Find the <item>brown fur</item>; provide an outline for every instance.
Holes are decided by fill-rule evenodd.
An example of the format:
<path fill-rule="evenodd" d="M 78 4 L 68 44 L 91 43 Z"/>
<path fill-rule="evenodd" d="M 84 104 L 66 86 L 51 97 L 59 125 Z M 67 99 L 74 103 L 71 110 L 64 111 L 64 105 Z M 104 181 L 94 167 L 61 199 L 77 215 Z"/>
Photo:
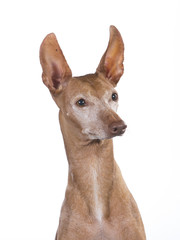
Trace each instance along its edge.
<path fill-rule="evenodd" d="M 123 64 L 124 54 L 124 45 L 120 34 L 114 26 L 111 26 L 109 44 L 105 53 L 102 58 L 95 74 L 91 74 L 80 77 L 72 77 L 71 71 L 57 42 L 55 35 L 51 34 L 46 37 L 43 42 L 40 49 L 40 59 L 43 70 L 43 81 L 49 89 L 54 100 L 60 109 L 59 116 L 60 124 L 65 146 L 69 167 L 68 185 L 66 190 L 65 199 L 62 207 L 58 230 L 57 229 L 56 240 L 144 240 L 146 239 L 142 220 L 136 204 L 123 179 L 119 168 L 114 159 L 112 137 L 123 134 L 126 127 L 124 123 L 115 112 L 118 103 L 111 99 L 112 93 L 116 92 L 114 88 L 122 75 L 124 70 Z M 78 106 L 77 101 L 82 98 L 86 100 L 86 106 Z"/>

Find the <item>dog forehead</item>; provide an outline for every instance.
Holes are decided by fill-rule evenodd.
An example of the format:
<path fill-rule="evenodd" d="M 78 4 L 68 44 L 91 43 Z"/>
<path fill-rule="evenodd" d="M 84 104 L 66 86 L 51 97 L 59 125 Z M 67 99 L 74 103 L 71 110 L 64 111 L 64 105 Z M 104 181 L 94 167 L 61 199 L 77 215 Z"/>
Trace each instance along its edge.
<path fill-rule="evenodd" d="M 91 74 L 87 75 L 78 77 L 75 77 L 71 79 L 68 85 L 68 92 L 71 92 L 71 96 L 75 96 L 80 94 L 87 95 L 87 94 L 95 97 L 101 97 L 108 91 L 112 91 L 113 87 L 109 82 L 104 79 L 99 78 L 96 74 Z"/>

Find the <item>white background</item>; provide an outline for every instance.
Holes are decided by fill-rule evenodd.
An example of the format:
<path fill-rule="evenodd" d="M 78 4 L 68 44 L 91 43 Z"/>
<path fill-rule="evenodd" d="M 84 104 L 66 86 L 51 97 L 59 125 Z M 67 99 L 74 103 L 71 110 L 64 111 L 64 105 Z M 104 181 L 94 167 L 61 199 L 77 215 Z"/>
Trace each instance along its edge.
<path fill-rule="evenodd" d="M 179 91 L 180 36 L 179 31 L 180 18 L 178 17 L 180 8 L 178 1 L 155 0 L 97 1 L 64 0 L 34 1 L 11 0 L 1 1 L 0 8 L 0 240 L 53 240 L 56 231 L 67 180 L 68 167 L 58 121 L 58 110 L 41 79 L 41 67 L 39 63 L 39 47 L 45 35 L 51 32 L 56 33 L 59 43 L 72 70 L 74 76 L 81 75 L 94 72 L 107 45 L 109 36 L 109 27 L 112 23 L 119 29 L 123 37 L 125 45 L 125 72 L 118 86 L 120 101 L 118 113 L 124 119 L 128 126 L 127 131 L 123 137 L 114 139 L 115 156 L 128 186 L 136 199 L 145 225 L 148 240 L 180 240 L 180 208 L 179 141 Z"/>

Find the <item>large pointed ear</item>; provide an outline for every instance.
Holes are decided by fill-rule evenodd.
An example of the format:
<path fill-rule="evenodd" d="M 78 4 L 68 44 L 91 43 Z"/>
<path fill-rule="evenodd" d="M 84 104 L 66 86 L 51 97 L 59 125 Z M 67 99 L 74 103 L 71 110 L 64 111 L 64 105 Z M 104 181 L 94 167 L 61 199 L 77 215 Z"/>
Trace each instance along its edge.
<path fill-rule="evenodd" d="M 49 89 L 51 93 L 59 93 L 68 80 L 72 75 L 71 70 L 68 65 L 61 49 L 57 41 L 55 34 L 51 33 L 52 34 L 47 35 L 43 41 L 40 48 L 40 62 L 43 70 L 42 77 L 44 83 Z"/>
<path fill-rule="evenodd" d="M 112 83 L 115 87 L 118 82 L 124 71 L 123 63 L 124 57 L 124 44 L 121 36 L 119 32 L 116 27 L 112 26 L 110 26 L 110 37 L 109 41 L 108 46 L 101 60 L 97 69 L 97 73 L 99 73 L 103 74 L 105 78 L 108 78 L 111 83 Z"/>

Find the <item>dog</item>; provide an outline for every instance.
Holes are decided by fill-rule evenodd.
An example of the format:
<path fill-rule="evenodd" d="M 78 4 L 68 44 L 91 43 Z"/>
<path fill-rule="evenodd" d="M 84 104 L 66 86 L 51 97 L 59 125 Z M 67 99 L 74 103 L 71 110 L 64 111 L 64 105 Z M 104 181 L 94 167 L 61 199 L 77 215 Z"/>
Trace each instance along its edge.
<path fill-rule="evenodd" d="M 95 73 L 79 77 L 72 77 L 72 73 L 70 68 L 57 41 L 56 36 L 52 33 L 46 36 L 41 45 L 40 50 L 40 62 L 43 70 L 42 77 L 43 82 L 48 88 L 52 97 L 60 110 L 59 113 L 59 119 L 69 166 L 68 184 L 65 195 L 65 199 L 62 206 L 58 229 L 56 235 L 56 240 L 145 240 L 146 238 L 143 223 L 136 202 L 127 187 L 124 181 L 119 168 L 113 156 L 113 137 L 123 135 L 127 127 L 123 120 L 116 113 L 118 105 L 118 94 L 115 88 L 124 71 L 123 61 L 124 59 L 124 44 L 121 36 L 116 27 L 110 25 L 110 39 L 106 50 L 100 61 Z"/>

